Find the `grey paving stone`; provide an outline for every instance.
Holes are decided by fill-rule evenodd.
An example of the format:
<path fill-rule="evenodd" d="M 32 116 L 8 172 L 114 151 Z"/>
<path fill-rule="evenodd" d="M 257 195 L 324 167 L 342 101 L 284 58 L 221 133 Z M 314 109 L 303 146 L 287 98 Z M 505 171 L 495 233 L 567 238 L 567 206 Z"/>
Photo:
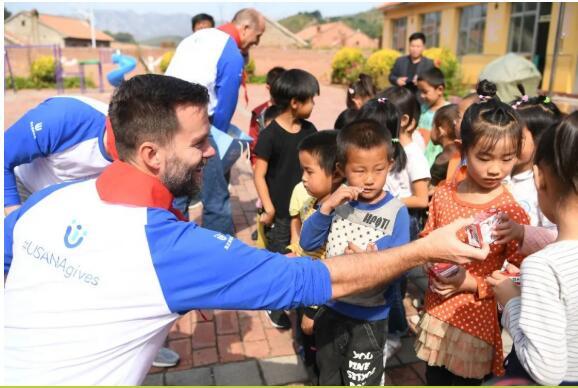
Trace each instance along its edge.
<path fill-rule="evenodd" d="M 291 356 L 287 356 L 270 358 L 259 360 L 259 364 L 265 380 L 265 385 L 285 385 L 293 383 L 305 382 L 309 379 L 304 365 L 299 357 L 295 355 Z"/>
<path fill-rule="evenodd" d="M 211 385 L 215 385 L 212 374 L 211 368 L 206 367 L 204 368 L 195 368 L 188 370 L 171 372 L 167 372 L 165 376 L 165 385 L 170 386 L 196 386 L 200 385 L 204 386 Z"/>
<path fill-rule="evenodd" d="M 213 372 L 215 380 L 215 384 L 219 386 L 226 386 L 230 385 L 243 386 L 252 386 L 263 385 L 263 382 L 261 378 L 257 361 L 253 360 L 248 361 L 218 365 L 213 367 Z"/>
<path fill-rule="evenodd" d="M 417 358 L 416 354 L 414 349 L 415 337 L 411 336 L 412 337 L 406 337 L 402 338 L 402 346 L 400 350 L 396 355 L 400 359 L 401 364 L 405 365 L 406 364 L 413 363 L 421 361 L 421 360 Z"/>
<path fill-rule="evenodd" d="M 164 385 L 163 378 L 163 373 L 157 373 L 155 374 L 151 374 L 147 375 L 145 379 L 142 383 L 141 385 L 144 386 L 162 386 Z"/>
<path fill-rule="evenodd" d="M 397 356 L 395 355 L 394 355 L 388 359 L 386 363 L 386 368 L 394 367 L 397 366 L 401 365 L 401 364 Z"/>

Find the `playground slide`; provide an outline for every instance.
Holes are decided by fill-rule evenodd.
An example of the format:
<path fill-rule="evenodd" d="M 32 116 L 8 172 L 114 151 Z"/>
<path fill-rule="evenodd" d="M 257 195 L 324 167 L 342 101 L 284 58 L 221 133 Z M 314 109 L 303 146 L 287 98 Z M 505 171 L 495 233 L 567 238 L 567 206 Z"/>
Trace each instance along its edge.
<path fill-rule="evenodd" d="M 107 74 L 107 78 L 110 84 L 117 88 L 124 79 L 124 75 L 129 72 L 133 70 L 136 66 L 137 62 L 134 57 L 117 54 L 113 54 L 112 59 L 113 63 L 118 64 L 119 67 Z"/>

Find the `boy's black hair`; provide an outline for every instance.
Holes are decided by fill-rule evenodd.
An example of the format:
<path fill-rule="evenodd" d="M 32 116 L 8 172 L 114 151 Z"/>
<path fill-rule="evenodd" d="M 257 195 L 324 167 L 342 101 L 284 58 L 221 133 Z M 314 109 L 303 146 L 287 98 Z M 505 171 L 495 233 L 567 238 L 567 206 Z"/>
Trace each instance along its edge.
<path fill-rule="evenodd" d="M 162 145 L 169 144 L 180 129 L 180 124 L 176 114 L 176 108 L 185 105 L 191 105 L 205 110 L 209 101 L 209 95 L 207 89 L 203 86 L 173 77 L 153 74 L 135 76 L 121 83 L 113 95 L 109 107 L 109 116 L 112 126 L 119 158 L 123 161 L 130 160 L 140 145 L 147 140 Z"/>
<path fill-rule="evenodd" d="M 435 88 L 441 86 L 445 88 L 445 81 L 443 73 L 438 67 L 433 67 L 419 74 L 417 80 L 419 81 L 423 81 Z"/>
<path fill-rule="evenodd" d="M 263 119 L 265 123 L 275 120 L 283 111 L 278 105 L 270 105 L 265 111 L 263 115 Z"/>
<path fill-rule="evenodd" d="M 286 69 L 282 67 L 278 66 L 276 66 L 269 70 L 266 75 L 266 83 L 270 88 L 273 84 L 282 73 L 286 71 Z"/>
<path fill-rule="evenodd" d="M 215 27 L 215 23 L 214 19 L 211 15 L 204 13 L 200 13 L 191 18 L 191 26 L 194 32 L 194 28 L 196 24 L 202 21 L 208 21 L 210 22 L 212 27 Z"/>
<path fill-rule="evenodd" d="M 426 42 L 426 38 L 425 35 L 421 32 L 413 32 L 409 37 L 409 42 L 411 42 L 418 39 L 422 40 L 422 41 L 425 46 Z"/>
<path fill-rule="evenodd" d="M 345 127 L 338 133 L 337 140 L 337 161 L 343 168 L 347 162 L 347 152 L 350 147 L 356 147 L 366 150 L 381 146 L 385 146 L 388 154 L 388 158 L 391 158 L 392 152 L 392 137 L 390 131 L 377 122 L 378 121 L 367 119 L 356 120 Z"/>
<path fill-rule="evenodd" d="M 546 130 L 543 134 L 537 148 L 534 160 L 534 164 L 539 164 L 543 163 L 549 166 L 553 171 L 562 191 L 560 194 L 564 197 L 569 193 L 578 194 L 578 165 L 577 161 L 578 149 L 578 111 L 576 111 L 567 116 L 558 124 Z"/>
<path fill-rule="evenodd" d="M 516 150 L 516 155 L 519 156 L 522 146 L 522 128 L 521 121 L 516 111 L 511 106 L 500 101 L 496 94 L 496 85 L 486 80 L 482 80 L 478 85 L 477 92 L 480 97 L 481 102 L 473 104 L 466 110 L 461 124 L 462 156 L 479 141 L 484 138 L 484 149 L 489 150 L 493 148 L 499 140 L 505 137 L 510 137 Z"/>
<path fill-rule="evenodd" d="M 519 84 L 517 86 L 522 96 L 511 102 L 511 104 L 517 112 L 521 119 L 532 135 L 535 144 L 537 144 L 543 131 L 560 122 L 563 116 L 556 105 L 549 97 L 540 95 L 535 97 L 527 98 L 523 85 Z"/>
<path fill-rule="evenodd" d="M 450 140 L 456 140 L 456 135 L 457 121 L 459 118 L 459 109 L 457 104 L 449 104 L 440 108 L 436 111 L 434 115 L 433 122 L 434 127 L 443 127 L 446 131 Z"/>
<path fill-rule="evenodd" d="M 371 76 L 363 73 L 361 73 L 356 81 L 350 84 L 347 90 L 346 104 L 348 108 L 356 108 L 353 98 L 357 96 L 364 98 L 373 98 L 376 94 L 377 90 L 374 84 Z"/>
<path fill-rule="evenodd" d="M 421 111 L 419 102 L 415 94 L 409 88 L 397 86 L 392 86 L 379 94 L 378 97 L 384 97 L 388 99 L 397 107 L 400 113 L 400 119 L 404 114 L 408 116 L 410 123 L 415 120 L 416 126 L 420 119 Z"/>
<path fill-rule="evenodd" d="M 335 169 L 337 150 L 337 137 L 338 131 L 332 130 L 323 130 L 312 134 L 303 139 L 298 145 L 298 151 L 304 151 L 309 153 L 316 158 L 319 165 L 327 175 L 332 175 Z"/>
<path fill-rule="evenodd" d="M 334 129 L 339 130 L 340 130 L 350 123 L 354 121 L 358 113 L 358 109 L 348 108 L 341 112 L 337 118 L 334 124 Z"/>
<path fill-rule="evenodd" d="M 312 74 L 300 69 L 291 69 L 282 73 L 273 84 L 271 88 L 271 95 L 276 105 L 280 105 L 281 109 L 286 110 L 290 105 L 292 98 L 303 103 L 310 98 L 319 95 L 320 89 L 318 81 Z"/>
<path fill-rule="evenodd" d="M 402 146 L 399 141 L 400 121 L 400 116 L 398 108 L 390 101 L 386 97 L 369 100 L 363 105 L 358 114 L 357 119 L 369 119 L 377 122 L 386 129 L 393 142 L 392 147 L 388 149 L 388 154 L 394 159 L 394 164 L 392 168 L 392 172 L 399 172 L 404 169 L 407 163 L 407 156 Z"/>

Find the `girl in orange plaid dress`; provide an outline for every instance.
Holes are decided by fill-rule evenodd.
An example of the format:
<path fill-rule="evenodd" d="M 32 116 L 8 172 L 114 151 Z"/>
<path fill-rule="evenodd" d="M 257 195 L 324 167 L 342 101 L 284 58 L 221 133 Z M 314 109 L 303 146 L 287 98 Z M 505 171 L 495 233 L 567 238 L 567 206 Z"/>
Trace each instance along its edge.
<path fill-rule="evenodd" d="M 418 325 L 417 340 L 415 346 L 418 357 L 427 362 L 426 376 L 428 385 L 479 385 L 484 377 L 490 374 L 500 375 L 504 374 L 501 336 L 495 298 L 485 278 L 502 267 L 505 259 L 518 267 L 523 257 L 518 252 L 518 243 L 513 241 L 505 245 L 493 244 L 486 260 L 461 266 L 457 274 L 444 278 L 430 278 L 430 285 L 425 298 L 425 313 Z M 460 181 L 454 180 L 438 187 L 435 192 L 429 208 L 429 218 L 422 236 L 459 218 L 474 216 L 481 212 L 493 209 L 506 214 L 520 224 L 529 224 L 528 216 L 502 184 L 502 180 L 511 173 L 522 146 L 522 128 L 515 110 L 495 98 L 496 86 L 488 81 L 483 81 L 477 86 L 481 102 L 473 105 L 466 111 L 461 127 L 462 143 L 462 153 L 467 159 L 467 171 L 464 179 Z M 459 235 L 465 242 L 466 234 L 463 229 Z"/>

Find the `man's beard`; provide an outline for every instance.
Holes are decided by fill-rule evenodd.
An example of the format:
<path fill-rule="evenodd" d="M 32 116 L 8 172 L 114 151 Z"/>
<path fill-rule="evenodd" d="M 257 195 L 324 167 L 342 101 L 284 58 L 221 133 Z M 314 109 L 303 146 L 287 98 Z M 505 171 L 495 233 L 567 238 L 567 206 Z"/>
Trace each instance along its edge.
<path fill-rule="evenodd" d="M 171 156 L 167 161 L 167 170 L 160 178 L 161 181 L 175 197 L 183 197 L 181 196 L 194 197 L 201 191 L 201 173 L 200 175 L 197 169 L 203 165 L 189 167 L 181 160 L 175 156 Z"/>

